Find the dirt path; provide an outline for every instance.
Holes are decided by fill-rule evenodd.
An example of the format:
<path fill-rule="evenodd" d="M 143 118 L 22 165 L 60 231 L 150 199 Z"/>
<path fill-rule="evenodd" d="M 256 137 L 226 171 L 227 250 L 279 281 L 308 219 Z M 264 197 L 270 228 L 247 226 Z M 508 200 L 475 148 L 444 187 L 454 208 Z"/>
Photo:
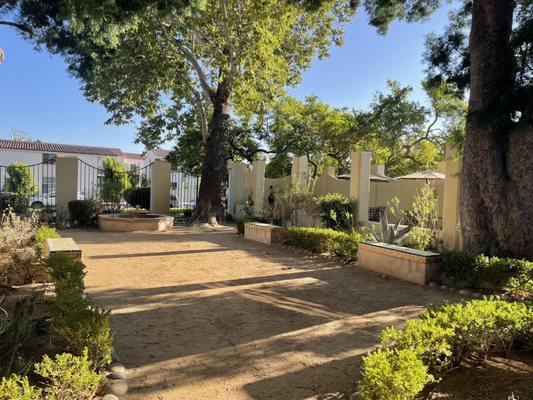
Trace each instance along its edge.
<path fill-rule="evenodd" d="M 229 228 L 216 231 L 187 228 L 179 228 L 167 233 L 139 233 L 65 232 L 64 236 L 72 236 L 81 245 L 88 272 L 86 279 L 87 288 L 97 304 L 112 309 L 111 322 L 116 334 L 116 351 L 129 369 L 130 393 L 122 399 L 194 400 L 225 399 L 339 399 L 354 391 L 362 355 L 378 343 L 378 334 L 384 326 L 401 323 L 407 318 L 415 316 L 428 304 L 459 299 L 458 295 L 381 277 L 376 274 L 322 257 L 316 257 L 278 246 L 269 246 L 246 241 Z"/>

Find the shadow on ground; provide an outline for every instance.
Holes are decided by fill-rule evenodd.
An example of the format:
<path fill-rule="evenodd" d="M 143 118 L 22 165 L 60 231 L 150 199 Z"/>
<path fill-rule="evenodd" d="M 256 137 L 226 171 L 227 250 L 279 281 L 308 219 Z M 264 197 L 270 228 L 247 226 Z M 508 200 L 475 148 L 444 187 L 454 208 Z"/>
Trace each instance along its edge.
<path fill-rule="evenodd" d="M 312 256 L 292 249 L 249 242 L 227 229 L 217 232 L 181 228 L 168 233 L 138 233 L 114 234 L 95 232 L 69 232 L 81 245 L 88 268 L 87 285 L 91 295 L 99 305 L 112 309 L 111 322 L 117 333 L 116 349 L 132 372 L 132 390 L 128 398 L 186 399 L 324 399 L 343 398 L 354 390 L 362 355 L 378 343 L 380 330 L 386 326 L 399 324 L 421 312 L 425 305 L 458 300 L 457 295 L 383 277 L 353 266 L 344 266 L 334 259 Z"/>

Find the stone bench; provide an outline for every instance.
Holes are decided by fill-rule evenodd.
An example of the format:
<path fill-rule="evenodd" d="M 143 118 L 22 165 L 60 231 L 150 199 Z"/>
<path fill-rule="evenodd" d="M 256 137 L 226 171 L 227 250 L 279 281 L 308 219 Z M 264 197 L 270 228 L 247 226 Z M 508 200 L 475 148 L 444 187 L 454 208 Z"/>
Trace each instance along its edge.
<path fill-rule="evenodd" d="M 82 251 L 76 243 L 72 238 L 55 238 L 53 239 L 46 239 L 46 244 L 45 255 L 48 256 L 54 253 L 66 253 L 77 259 L 81 259 L 82 255 Z"/>
<path fill-rule="evenodd" d="M 442 257 L 440 254 L 413 249 L 401 246 L 375 242 L 360 242 L 358 249 L 358 265 L 376 272 L 411 282 L 423 285 L 433 281 L 437 280 L 442 263 Z"/>
<path fill-rule="evenodd" d="M 285 232 L 285 228 L 278 226 L 264 223 L 254 222 L 245 222 L 244 236 L 246 240 L 247 239 L 267 244 L 272 244 L 281 242 L 284 240 Z"/>

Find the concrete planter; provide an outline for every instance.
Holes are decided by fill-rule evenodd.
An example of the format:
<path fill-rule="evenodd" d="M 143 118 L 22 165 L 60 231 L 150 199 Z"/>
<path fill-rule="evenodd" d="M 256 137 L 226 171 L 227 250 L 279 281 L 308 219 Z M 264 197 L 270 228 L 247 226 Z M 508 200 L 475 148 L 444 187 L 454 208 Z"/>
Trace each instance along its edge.
<path fill-rule="evenodd" d="M 264 223 L 254 222 L 246 222 L 245 225 L 245 230 L 244 235 L 245 239 L 247 239 L 267 244 L 272 244 L 281 242 L 284 240 L 286 229 L 280 226 L 273 225 Z"/>
<path fill-rule="evenodd" d="M 390 276 L 422 285 L 424 285 L 432 281 L 437 280 L 442 263 L 442 257 L 440 254 L 418 250 L 401 246 L 375 242 L 360 242 L 358 250 L 358 265 L 365 268 Z"/>
<path fill-rule="evenodd" d="M 131 218 L 125 215 L 117 214 L 103 214 L 99 216 L 99 227 L 101 231 L 116 232 L 150 231 L 164 231 L 172 229 L 174 218 L 166 215 L 152 214 L 147 214 L 143 217 Z"/>

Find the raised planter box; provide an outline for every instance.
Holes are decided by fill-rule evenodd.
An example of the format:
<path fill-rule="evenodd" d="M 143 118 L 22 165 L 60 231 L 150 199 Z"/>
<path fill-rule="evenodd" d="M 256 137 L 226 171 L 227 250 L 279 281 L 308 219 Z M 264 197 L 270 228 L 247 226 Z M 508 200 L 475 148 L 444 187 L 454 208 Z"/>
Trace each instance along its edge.
<path fill-rule="evenodd" d="M 246 240 L 247 239 L 263 243 L 270 244 L 278 243 L 284 241 L 285 232 L 285 228 L 278 226 L 264 223 L 254 222 L 245 222 L 244 236 Z"/>
<path fill-rule="evenodd" d="M 129 217 L 128 215 L 114 214 L 103 214 L 98 216 L 99 218 L 99 227 L 101 231 L 116 232 L 152 231 L 164 231 L 172 229 L 174 218 L 171 216 L 156 214 L 145 214 L 141 217 Z"/>
<path fill-rule="evenodd" d="M 437 280 L 442 263 L 442 257 L 440 254 L 418 250 L 400 246 L 374 242 L 360 242 L 358 250 L 358 265 L 365 268 L 390 276 L 418 284 L 424 285 L 432 281 Z"/>
<path fill-rule="evenodd" d="M 52 239 L 46 239 L 45 246 L 45 255 L 48 256 L 54 253 L 59 253 L 57 252 L 65 253 L 77 259 L 81 259 L 82 255 L 82 251 L 76 243 L 72 238 L 54 238 Z"/>

